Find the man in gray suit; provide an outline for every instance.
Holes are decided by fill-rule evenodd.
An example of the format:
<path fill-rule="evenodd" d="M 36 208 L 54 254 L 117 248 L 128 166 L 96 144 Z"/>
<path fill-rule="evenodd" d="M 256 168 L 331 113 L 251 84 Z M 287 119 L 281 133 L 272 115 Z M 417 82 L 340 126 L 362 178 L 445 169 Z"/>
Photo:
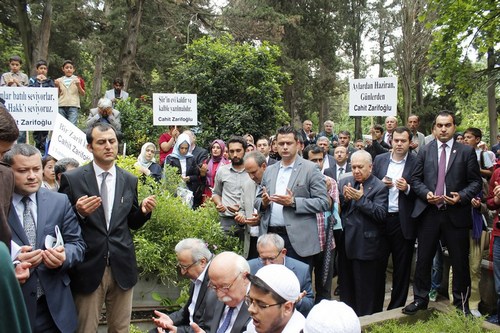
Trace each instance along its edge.
<path fill-rule="evenodd" d="M 314 255 L 320 252 L 319 234 L 318 234 L 316 214 L 329 209 L 329 203 L 325 181 L 317 165 L 297 155 L 299 144 L 299 135 L 292 127 L 286 126 L 279 129 L 277 135 L 278 152 L 282 158 L 280 162 L 268 167 L 264 174 L 262 182 L 262 189 L 257 196 L 255 204 L 257 210 L 261 215 L 261 229 L 263 233 L 271 232 L 279 234 L 285 241 L 285 246 L 289 256 L 302 261 L 311 266 Z"/>

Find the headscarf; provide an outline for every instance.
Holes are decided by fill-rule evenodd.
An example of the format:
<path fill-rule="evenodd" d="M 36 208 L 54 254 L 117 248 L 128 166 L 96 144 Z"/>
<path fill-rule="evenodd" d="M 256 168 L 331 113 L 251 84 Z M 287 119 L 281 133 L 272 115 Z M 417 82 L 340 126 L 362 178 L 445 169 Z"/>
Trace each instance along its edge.
<path fill-rule="evenodd" d="M 175 145 L 171 154 L 169 155 L 173 155 L 171 156 L 180 159 L 178 160 L 183 160 L 187 158 L 187 157 L 191 157 L 193 156 L 190 151 L 191 143 L 189 135 L 183 133 L 178 136 L 178 137 Z M 184 143 L 188 143 L 188 151 L 186 155 L 181 155 L 180 152 L 180 145 Z"/>
<path fill-rule="evenodd" d="M 218 156 L 211 156 L 211 157 L 208 163 L 207 173 L 206 176 L 207 180 L 207 184 L 213 184 L 215 176 L 214 169 L 213 171 L 214 165 L 214 163 L 219 163 L 219 166 L 224 165 L 229 163 L 229 161 L 223 156 L 226 149 L 226 146 L 223 140 L 217 139 L 211 143 L 210 148 L 210 153 L 211 151 L 213 146 L 216 142 L 221 148 L 221 154 Z"/>
<path fill-rule="evenodd" d="M 141 149 L 141 152 L 137 159 L 137 164 L 146 168 L 148 168 L 152 165 L 151 164 L 156 162 L 155 159 L 154 154 L 150 161 L 147 160 L 145 156 L 146 154 L 146 149 L 151 146 L 156 150 L 156 147 L 154 143 L 148 142 L 144 144 Z"/>

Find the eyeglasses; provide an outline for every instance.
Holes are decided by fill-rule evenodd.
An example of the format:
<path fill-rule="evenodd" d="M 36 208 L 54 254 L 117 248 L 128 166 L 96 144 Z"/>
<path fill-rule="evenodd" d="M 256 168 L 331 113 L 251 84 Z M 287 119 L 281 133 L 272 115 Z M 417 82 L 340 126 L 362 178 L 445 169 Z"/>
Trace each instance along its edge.
<path fill-rule="evenodd" d="M 248 307 L 249 307 L 253 304 L 260 309 L 264 310 L 270 307 L 284 304 L 287 301 L 273 304 L 266 304 L 260 301 L 258 301 L 254 299 L 247 295 L 245 297 L 245 302 Z"/>
<path fill-rule="evenodd" d="M 186 266 L 187 265 L 183 265 L 179 263 L 178 262 L 176 266 L 182 270 L 186 271 L 193 266 L 199 263 L 199 259 L 198 261 L 196 261 L 191 264 Z"/>
<path fill-rule="evenodd" d="M 271 258 L 266 258 L 258 257 L 259 261 L 263 264 L 267 264 L 265 263 L 268 262 L 272 264 L 280 255 L 281 253 L 281 249 L 276 256 Z"/>
<path fill-rule="evenodd" d="M 212 281 L 209 281 L 208 287 L 212 289 L 216 292 L 220 291 L 224 293 L 227 293 L 234 284 L 242 272 L 239 272 L 237 276 L 235 278 L 229 285 L 222 287 L 218 287 L 213 284 Z"/>

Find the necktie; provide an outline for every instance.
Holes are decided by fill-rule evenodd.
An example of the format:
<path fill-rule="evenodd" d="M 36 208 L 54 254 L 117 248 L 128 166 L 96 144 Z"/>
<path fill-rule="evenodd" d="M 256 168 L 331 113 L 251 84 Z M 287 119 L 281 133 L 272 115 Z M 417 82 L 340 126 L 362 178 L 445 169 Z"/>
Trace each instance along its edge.
<path fill-rule="evenodd" d="M 106 179 L 109 174 L 109 172 L 104 172 L 100 175 L 102 175 L 101 190 L 101 195 L 102 205 L 104 210 L 107 228 L 109 229 L 109 208 L 108 191 L 106 181 Z"/>
<path fill-rule="evenodd" d="M 389 133 L 387 135 L 387 144 L 390 146 L 392 146 L 392 135 L 393 134 Z"/>
<path fill-rule="evenodd" d="M 439 161 L 438 166 L 438 173 L 437 182 L 436 186 L 435 193 L 436 196 L 440 196 L 444 194 L 445 177 L 446 173 L 446 148 L 447 146 L 444 142 L 441 146 L 442 151 L 441 152 Z M 444 204 L 439 202 L 438 207 L 440 207 Z"/>
<path fill-rule="evenodd" d="M 341 175 L 343 174 L 344 168 L 340 167 L 342 168 L 339 168 L 339 171 L 338 175 L 337 180 L 339 180 Z"/>
<path fill-rule="evenodd" d="M 331 245 L 334 240 L 333 234 L 334 228 L 334 223 L 335 217 L 332 215 L 330 215 L 327 220 L 327 227 L 325 231 L 326 235 L 325 252 L 322 269 L 322 283 L 324 287 L 328 281 L 328 277 L 331 269 L 332 257 L 332 252 Z"/>
<path fill-rule="evenodd" d="M 36 243 L 36 229 L 35 222 L 32 215 L 30 207 L 31 203 L 30 197 L 26 196 L 22 198 L 22 201 L 24 205 L 23 218 L 24 229 L 27 237 L 30 244 L 33 248 L 34 250 Z"/>
<path fill-rule="evenodd" d="M 221 326 L 217 331 L 217 333 L 225 333 L 228 328 L 230 324 L 233 312 L 235 308 L 234 307 L 230 307 L 227 313 Z"/>

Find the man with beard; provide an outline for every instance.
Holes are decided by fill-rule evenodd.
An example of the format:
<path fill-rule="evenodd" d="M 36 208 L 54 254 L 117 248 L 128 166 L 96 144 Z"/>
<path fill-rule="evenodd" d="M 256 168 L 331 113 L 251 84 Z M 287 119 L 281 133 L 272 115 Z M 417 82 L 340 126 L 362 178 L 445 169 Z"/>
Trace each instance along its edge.
<path fill-rule="evenodd" d="M 220 167 L 217 172 L 214 183 L 215 183 L 212 198 L 219 213 L 221 226 L 226 233 L 232 233 L 232 227 L 237 228 L 233 235 L 243 239 L 243 234 L 244 228 L 235 222 L 234 218 L 239 210 L 242 190 L 242 186 L 246 181 L 251 180 L 244 167 L 243 160 L 247 146 L 246 140 L 238 135 L 229 139 L 228 144 L 228 152 L 231 163 Z"/>

